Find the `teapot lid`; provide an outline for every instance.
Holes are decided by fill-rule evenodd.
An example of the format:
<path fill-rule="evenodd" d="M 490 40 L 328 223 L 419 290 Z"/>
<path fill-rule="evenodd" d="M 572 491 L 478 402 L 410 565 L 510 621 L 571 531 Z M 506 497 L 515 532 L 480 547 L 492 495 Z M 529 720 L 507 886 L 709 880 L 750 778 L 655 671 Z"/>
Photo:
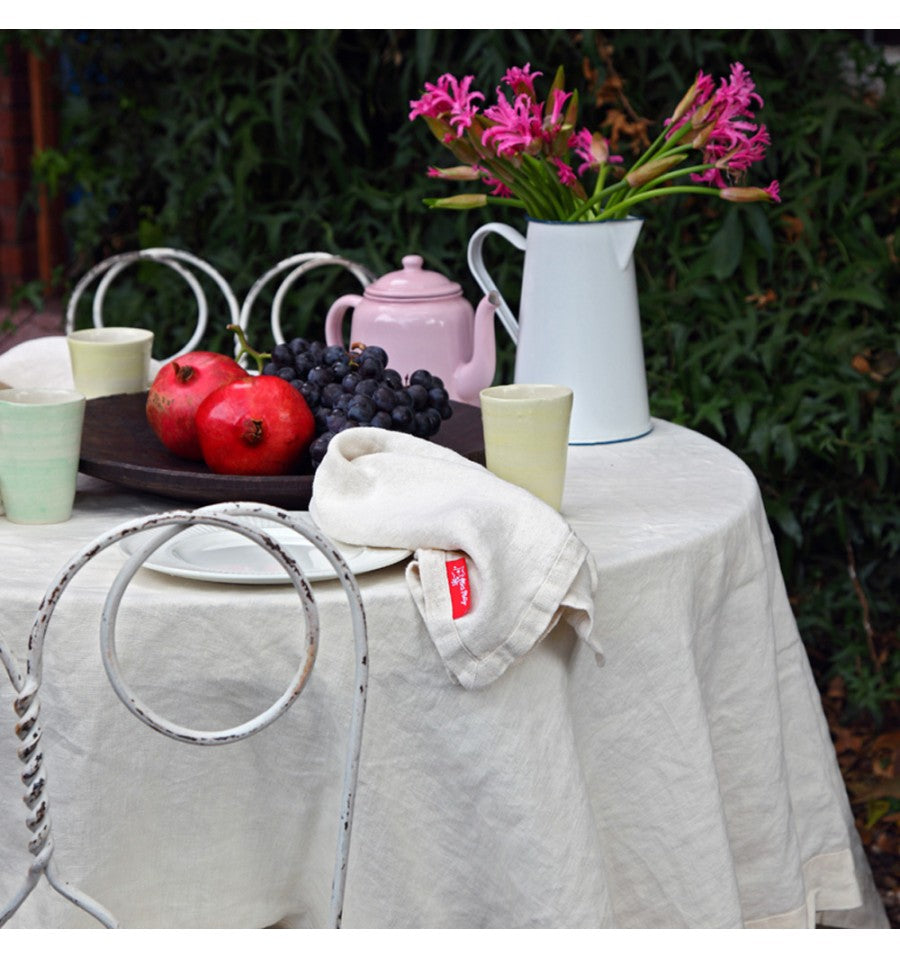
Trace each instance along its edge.
<path fill-rule="evenodd" d="M 382 300 L 415 299 L 427 299 L 457 296 L 461 295 L 461 286 L 437 272 L 423 269 L 423 259 L 421 255 L 412 254 L 402 257 L 403 269 L 386 274 L 373 282 L 364 289 L 364 297 Z"/>

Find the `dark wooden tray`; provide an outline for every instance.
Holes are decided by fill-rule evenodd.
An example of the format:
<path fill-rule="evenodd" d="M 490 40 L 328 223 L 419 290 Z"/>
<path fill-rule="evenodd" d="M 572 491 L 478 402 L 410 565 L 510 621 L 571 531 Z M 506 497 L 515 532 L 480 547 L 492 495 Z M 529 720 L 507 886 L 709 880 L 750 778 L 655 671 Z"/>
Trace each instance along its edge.
<path fill-rule="evenodd" d="M 89 400 L 86 405 L 79 469 L 83 473 L 133 489 L 195 503 L 209 503 L 233 500 L 250 500 L 290 509 L 306 509 L 312 492 L 313 474 L 309 472 L 277 477 L 224 475 L 212 473 L 204 464 L 181 459 L 168 452 L 150 428 L 145 415 L 146 393 L 104 397 Z M 485 462 L 480 408 L 453 401 L 453 415 L 445 421 L 432 441 L 479 462 Z"/>

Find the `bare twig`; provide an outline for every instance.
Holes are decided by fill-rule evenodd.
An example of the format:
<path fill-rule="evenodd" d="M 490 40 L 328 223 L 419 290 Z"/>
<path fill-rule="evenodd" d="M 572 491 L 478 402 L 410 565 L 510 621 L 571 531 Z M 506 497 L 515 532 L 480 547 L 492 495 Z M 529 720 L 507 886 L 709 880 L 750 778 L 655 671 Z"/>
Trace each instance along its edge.
<path fill-rule="evenodd" d="M 607 106 L 607 117 L 605 122 L 611 127 L 609 138 L 610 144 L 615 150 L 621 138 L 630 136 L 632 148 L 637 152 L 649 145 L 647 130 L 650 120 L 640 116 L 631 104 L 624 92 L 624 83 L 613 62 L 614 47 L 601 32 L 596 39 L 597 50 L 606 70 L 606 77 L 602 85 L 598 85 L 598 71 L 590 66 L 586 57 L 583 65 L 585 76 L 595 93 L 595 102 L 598 107 Z"/>
<path fill-rule="evenodd" d="M 614 47 L 601 32 L 597 38 L 596 44 L 599 55 L 603 61 L 609 78 L 608 82 L 614 88 L 619 100 L 632 121 L 644 124 L 648 122 L 645 118 L 641 117 L 633 107 L 624 92 L 624 83 L 614 64 L 613 57 Z"/>
<path fill-rule="evenodd" d="M 861 606 L 863 627 L 865 632 L 867 645 L 871 659 L 876 671 L 880 671 L 881 663 L 875 645 L 874 631 L 871 623 L 869 603 L 857 573 L 854 552 L 849 540 L 846 544 L 848 567 L 848 573 L 853 587 Z"/>

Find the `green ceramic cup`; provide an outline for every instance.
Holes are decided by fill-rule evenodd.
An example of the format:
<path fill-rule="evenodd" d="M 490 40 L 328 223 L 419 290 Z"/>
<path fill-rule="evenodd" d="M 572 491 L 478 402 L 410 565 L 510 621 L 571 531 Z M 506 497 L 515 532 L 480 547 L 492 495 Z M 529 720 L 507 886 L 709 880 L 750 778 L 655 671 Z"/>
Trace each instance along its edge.
<path fill-rule="evenodd" d="M 71 516 L 75 494 L 86 397 L 76 391 L 36 388 L 0 390 L 0 505 L 9 521 L 24 524 L 45 524 L 65 522 Z"/>
<path fill-rule="evenodd" d="M 569 387 L 541 384 L 512 384 L 485 388 L 480 394 L 486 465 L 495 475 L 526 489 L 558 511 L 561 507 L 566 470 L 570 420 L 574 393 Z"/>
<path fill-rule="evenodd" d="M 148 388 L 153 336 L 152 331 L 126 327 L 96 327 L 68 333 L 67 339 L 75 388 L 88 399 L 108 395 L 141 392 Z"/>

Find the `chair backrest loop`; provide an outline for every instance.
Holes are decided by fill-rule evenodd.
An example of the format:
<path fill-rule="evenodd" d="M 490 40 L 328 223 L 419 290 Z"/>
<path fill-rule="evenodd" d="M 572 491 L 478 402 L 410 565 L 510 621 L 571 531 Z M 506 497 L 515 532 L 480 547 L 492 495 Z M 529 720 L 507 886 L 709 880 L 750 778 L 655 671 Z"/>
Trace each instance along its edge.
<path fill-rule="evenodd" d="M 54 611 L 62 595 L 79 570 L 102 551 L 128 537 L 150 533 L 127 558 L 109 590 L 101 615 L 100 644 L 102 661 L 113 690 L 128 710 L 150 728 L 178 741 L 204 746 L 223 745 L 255 735 L 285 714 L 303 690 L 314 666 L 319 640 L 319 621 L 314 595 L 301 565 L 270 529 L 282 525 L 298 533 L 311 543 L 331 566 L 347 597 L 355 644 L 353 708 L 343 771 L 329 919 L 333 927 L 341 924 L 368 683 L 368 649 L 365 616 L 358 584 L 338 548 L 308 518 L 263 504 L 235 502 L 188 510 L 175 510 L 125 522 L 89 543 L 65 564 L 47 590 L 35 616 L 29 638 L 27 663 L 24 671 L 0 641 L 0 658 L 15 690 L 16 734 L 21 742 L 17 754 L 23 766 L 21 777 L 25 786 L 26 824 L 32 836 L 27 846 L 32 857 L 26 878 L 8 903 L 0 909 L 0 926 L 4 925 L 27 898 L 43 874 L 57 892 L 107 926 L 117 925 L 113 916 L 95 900 L 58 878 L 52 859 L 53 845 L 49 802 L 42 754 L 39 693 L 42 679 L 44 640 Z M 165 542 L 187 528 L 201 524 L 214 526 L 247 538 L 273 556 L 283 568 L 301 601 L 306 629 L 305 650 L 296 671 L 282 694 L 266 709 L 242 724 L 225 730 L 196 730 L 171 722 L 155 712 L 135 695 L 121 673 L 116 648 L 115 621 L 126 587 L 148 558 Z"/>
<path fill-rule="evenodd" d="M 279 262 L 256 280 L 245 298 L 240 310 L 239 326 L 247 333 L 253 307 L 261 291 L 276 277 L 287 272 L 279 285 L 273 298 L 270 313 L 270 325 L 275 344 L 285 342 L 285 337 L 282 325 L 282 310 L 286 294 L 300 278 L 312 270 L 327 266 L 338 266 L 350 272 L 365 289 L 376 277 L 374 273 L 364 266 L 341 256 L 320 252 L 308 252 L 291 256 Z"/>
<path fill-rule="evenodd" d="M 173 359 L 197 348 L 206 330 L 209 312 L 206 294 L 193 272 L 182 264 L 187 264 L 207 275 L 215 282 L 226 302 L 230 324 L 238 323 L 240 312 L 237 300 L 230 286 L 220 273 L 206 261 L 188 252 L 170 248 L 148 248 L 112 256 L 95 265 L 78 282 L 70 295 L 66 310 L 66 333 L 71 332 L 75 329 L 76 312 L 79 300 L 94 280 L 101 277 L 94 295 L 92 310 L 93 326 L 103 327 L 103 309 L 105 297 L 110 285 L 126 267 L 140 261 L 151 261 L 167 266 L 186 281 L 194 294 L 197 305 L 198 314 L 194 332 L 186 343 L 170 356 L 166 357 L 163 362 Z"/>

